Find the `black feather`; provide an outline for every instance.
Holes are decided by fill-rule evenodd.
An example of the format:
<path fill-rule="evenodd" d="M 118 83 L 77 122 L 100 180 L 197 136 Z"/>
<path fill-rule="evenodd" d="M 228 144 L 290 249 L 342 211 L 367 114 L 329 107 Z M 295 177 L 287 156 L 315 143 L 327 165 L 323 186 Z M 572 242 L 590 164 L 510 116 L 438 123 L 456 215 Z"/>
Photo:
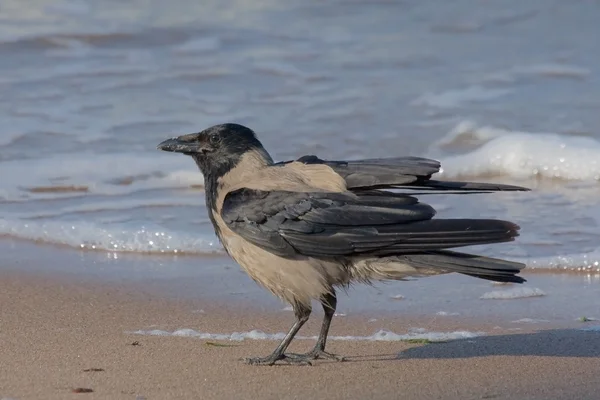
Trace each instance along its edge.
<path fill-rule="evenodd" d="M 358 190 L 383 188 L 392 189 L 452 191 L 471 193 L 476 192 L 515 191 L 528 191 L 529 189 L 522 187 L 510 185 L 484 183 L 440 181 L 430 179 L 432 175 L 440 171 L 440 161 L 418 157 L 404 157 L 342 161 L 334 161 L 324 160 L 312 155 L 307 155 L 295 160 L 306 164 L 323 164 L 329 166 L 346 181 L 347 188 L 354 191 Z M 285 165 L 293 161 L 285 161 L 274 165 Z"/>
<path fill-rule="evenodd" d="M 507 282 L 522 283 L 527 281 L 523 278 L 515 275 L 525 268 L 525 264 L 493 258 L 479 256 L 451 251 L 437 251 L 421 254 L 414 254 L 402 256 L 401 260 L 414 267 L 419 268 L 437 268 L 451 272 L 455 272 L 483 279 L 499 282 Z"/>
<path fill-rule="evenodd" d="M 393 194 L 386 198 L 382 192 L 377 195 L 370 193 L 364 196 L 347 193 L 328 193 L 324 192 L 304 193 L 241 189 L 227 194 L 221 213 L 225 222 L 232 230 L 251 242 L 277 254 L 288 257 L 300 254 L 317 257 L 327 257 L 361 255 L 386 256 L 490 243 L 512 241 L 518 234 L 518 226 L 509 222 L 489 219 L 431 219 L 436 212 L 429 206 L 419 202 L 412 196 Z M 290 245 L 283 247 L 282 240 Z"/>

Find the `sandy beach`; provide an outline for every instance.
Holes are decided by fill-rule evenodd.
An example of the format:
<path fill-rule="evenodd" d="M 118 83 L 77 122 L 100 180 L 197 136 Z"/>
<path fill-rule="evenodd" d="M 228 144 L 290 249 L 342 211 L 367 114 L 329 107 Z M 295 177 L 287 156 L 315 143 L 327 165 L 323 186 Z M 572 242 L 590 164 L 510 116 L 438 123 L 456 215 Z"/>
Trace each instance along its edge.
<path fill-rule="evenodd" d="M 268 354 L 277 343 L 271 340 L 220 341 L 186 337 L 137 335 L 130 332 L 140 329 L 156 329 L 171 331 L 184 328 L 207 332 L 239 332 L 257 329 L 267 332 L 284 332 L 294 318 L 290 312 L 262 312 L 242 306 L 220 305 L 213 302 L 160 296 L 135 285 L 110 284 L 73 277 L 3 271 L 0 283 L 0 398 L 13 399 L 251 399 L 255 398 L 270 399 L 393 399 L 595 399 L 600 385 L 596 374 L 600 367 L 600 336 L 598 332 L 567 329 L 510 332 L 494 328 L 494 321 L 483 321 L 466 326 L 465 321 L 449 318 L 425 319 L 390 317 L 354 316 L 335 319 L 331 335 L 365 335 L 383 327 L 396 332 L 406 332 L 409 326 L 418 326 L 434 331 L 447 332 L 457 330 L 484 331 L 494 333 L 472 339 L 433 343 L 354 341 L 330 341 L 328 350 L 349 357 L 344 363 L 320 361 L 313 366 L 252 367 L 241 363 L 241 357 Z M 316 312 L 301 334 L 316 334 L 321 314 Z M 294 342 L 292 350 L 301 351 L 313 345 L 308 339 Z M 74 393 L 89 388 L 91 393 Z"/>
<path fill-rule="evenodd" d="M 0 7 L 0 400 L 53 399 L 309 399 L 516 399 L 600 399 L 600 58 L 597 50 L 599 1 L 376 1 L 200 1 L 194 0 L 101 2 L 90 0 L 4 0 Z M 415 156 L 438 160 L 442 165 L 434 180 L 501 183 L 529 187 L 532 191 L 460 194 L 412 189 L 410 193 L 436 210 L 435 218 L 494 218 L 513 222 L 522 227 L 517 241 L 464 247 L 464 252 L 526 263 L 524 285 L 502 285 L 460 274 L 356 286 L 339 295 L 327 350 L 347 357 L 347 363 L 317 361 L 314 366 L 249 367 L 239 359 L 270 354 L 293 322 L 293 312 L 257 284 L 227 254 L 215 234 L 204 189 L 210 186 L 191 158 L 156 149 L 167 138 L 200 132 L 211 126 L 231 122 L 251 128 L 276 163 L 311 155 L 330 161 Z M 289 350 L 300 353 L 312 347 L 323 316 L 319 305 Z"/>

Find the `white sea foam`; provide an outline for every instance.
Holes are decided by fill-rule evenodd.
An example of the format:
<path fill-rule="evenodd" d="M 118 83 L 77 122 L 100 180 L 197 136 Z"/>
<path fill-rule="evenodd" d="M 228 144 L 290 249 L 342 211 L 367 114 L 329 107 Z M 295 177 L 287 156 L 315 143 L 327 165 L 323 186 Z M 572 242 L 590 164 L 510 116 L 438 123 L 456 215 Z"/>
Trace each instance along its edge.
<path fill-rule="evenodd" d="M 514 131 L 486 126 L 479 126 L 468 120 L 459 124 L 449 133 L 430 148 L 430 156 L 441 159 L 443 170 L 440 176 L 448 178 L 488 176 L 508 176 L 518 179 L 534 178 L 591 181 L 600 181 L 600 142 L 590 137 L 561 135 L 556 133 L 535 133 Z"/>
<path fill-rule="evenodd" d="M 436 312 L 436 315 L 441 316 L 457 316 L 461 314 L 457 312 L 449 312 L 443 311 L 440 311 Z"/>
<path fill-rule="evenodd" d="M 43 243 L 63 245 L 88 250 L 104 250 L 112 252 L 167 253 L 205 254 L 224 253 L 223 248 L 209 228 L 205 231 L 168 229 L 150 221 L 144 226 L 135 226 L 127 222 L 121 223 L 117 220 L 105 223 L 80 219 L 72 221 L 37 219 L 31 219 L 32 214 L 18 213 L 6 218 L 0 217 L 0 236 L 6 236 Z M 528 269 L 562 269 L 594 273 L 600 272 L 600 248 L 591 252 L 539 257 L 528 257 L 518 256 L 506 257 L 512 260 L 526 263 Z M 66 214 L 91 212 L 98 210 L 126 211 L 128 207 L 136 204 L 135 200 L 105 205 L 101 202 L 69 207 L 65 212 Z M 195 199 L 178 198 L 171 206 L 195 206 Z M 40 216 L 48 217 L 61 217 L 64 211 L 60 209 L 50 209 Z M 165 200 L 151 198 L 139 204 L 146 206 L 159 205 Z M 400 301 L 406 299 L 402 294 L 389 295 L 390 300 Z M 288 307 L 283 310 L 292 310 Z"/>
<path fill-rule="evenodd" d="M 10 219 L 19 219 L 13 222 L 17 225 L 28 224 L 26 220 L 61 217 L 69 215 L 94 213 L 99 212 L 106 212 L 127 213 L 136 208 L 149 207 L 198 207 L 203 205 L 204 196 L 194 193 L 190 196 L 179 195 L 175 196 L 171 194 L 161 195 L 145 196 L 142 198 L 135 198 L 121 197 L 117 199 L 111 196 L 103 196 L 93 199 L 88 199 L 80 204 L 72 204 L 60 205 L 44 209 L 40 208 L 23 212 L 10 212 Z"/>
<path fill-rule="evenodd" d="M 527 268 L 532 269 L 538 268 L 547 269 L 559 269 L 594 272 L 600 272 L 600 248 L 586 253 L 566 254 L 562 255 L 541 257 L 519 258 L 515 259 L 517 261 L 522 261 L 527 264 Z"/>
<path fill-rule="evenodd" d="M 329 336 L 327 340 L 348 341 L 384 341 L 388 342 L 399 341 L 414 340 L 419 339 L 433 341 L 431 342 L 474 338 L 486 334 L 483 332 L 459 331 L 449 332 L 429 332 L 422 329 L 417 329 L 412 332 L 407 334 L 399 334 L 385 330 L 381 330 L 369 336 Z M 199 332 L 191 329 L 180 329 L 172 332 L 161 330 L 139 330 L 127 333 L 143 335 L 164 336 L 175 336 L 192 337 L 201 339 L 218 340 L 243 341 L 247 339 L 258 340 L 282 340 L 286 334 L 282 332 L 271 334 L 258 330 L 254 330 L 246 332 L 236 332 L 228 334 Z M 312 340 L 316 340 L 318 336 L 296 336 L 295 339 Z"/>
<path fill-rule="evenodd" d="M 532 324 L 549 322 L 551 321 L 544 319 L 527 318 L 523 318 L 521 319 L 510 321 L 513 323 L 527 323 Z"/>
<path fill-rule="evenodd" d="M 503 300 L 510 299 L 515 299 L 524 298 L 545 296 L 546 295 L 542 290 L 538 288 L 524 287 L 515 287 L 505 290 L 501 290 L 488 292 L 483 294 L 480 298 L 483 299 Z"/>
<path fill-rule="evenodd" d="M 90 250 L 107 250 L 113 252 L 182 253 L 196 253 L 203 254 L 218 253 L 222 251 L 222 246 L 211 236 L 203 237 L 197 234 L 189 235 L 179 232 L 170 232 L 156 228 L 141 228 L 137 230 L 112 224 L 107 227 L 97 224 L 79 221 L 73 224 L 65 222 L 48 221 L 44 222 L 0 219 L 0 235 L 6 235 L 46 243 L 63 245 Z"/>
<path fill-rule="evenodd" d="M 131 162 L 131 154 L 71 154 L 67 157 L 60 155 L 40 159 L 33 162 L 24 162 L 20 160 L 2 162 L 0 170 L 0 199 L 16 201 L 33 198 L 38 199 L 77 195 L 77 192 L 59 192 L 44 190 L 32 193 L 30 189 L 56 187 L 86 187 L 88 193 L 110 195 L 130 193 L 144 189 L 184 187 L 203 184 L 203 178 L 191 161 L 185 157 L 165 157 L 153 155 L 136 155 L 135 162 Z M 161 171 L 171 171 L 166 173 Z"/>

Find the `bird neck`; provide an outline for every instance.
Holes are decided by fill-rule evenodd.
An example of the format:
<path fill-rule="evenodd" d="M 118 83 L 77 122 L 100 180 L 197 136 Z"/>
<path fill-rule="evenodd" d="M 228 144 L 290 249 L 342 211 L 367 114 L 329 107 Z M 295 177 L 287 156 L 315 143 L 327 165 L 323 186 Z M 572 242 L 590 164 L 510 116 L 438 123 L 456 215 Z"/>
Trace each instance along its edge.
<path fill-rule="evenodd" d="M 215 218 L 216 214 L 220 211 L 223 199 L 230 190 L 234 190 L 243 186 L 245 182 L 252 180 L 252 177 L 258 175 L 261 170 L 273 165 L 272 157 L 262 148 L 248 151 L 233 162 L 229 164 L 228 168 L 221 168 L 219 172 L 213 168 L 211 172 L 204 173 L 206 205 L 210 219 L 216 234 L 221 240 L 221 234 L 219 226 Z"/>
<path fill-rule="evenodd" d="M 217 203 L 220 193 L 224 194 L 228 192 L 233 188 L 237 189 L 243 186 L 244 183 L 249 181 L 259 174 L 260 170 L 273 165 L 273 161 L 269 154 L 262 148 L 256 148 L 248 151 L 238 158 L 218 170 L 212 169 L 212 171 L 204 173 L 205 181 L 206 204 L 212 212 L 217 212 L 220 208 Z"/>

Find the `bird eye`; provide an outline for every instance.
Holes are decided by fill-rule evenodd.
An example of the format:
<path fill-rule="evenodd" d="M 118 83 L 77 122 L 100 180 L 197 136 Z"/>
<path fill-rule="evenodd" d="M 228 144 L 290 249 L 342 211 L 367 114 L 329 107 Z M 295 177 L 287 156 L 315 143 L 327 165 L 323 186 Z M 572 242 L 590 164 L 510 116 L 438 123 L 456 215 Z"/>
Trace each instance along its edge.
<path fill-rule="evenodd" d="M 209 136 L 209 140 L 210 144 L 215 145 L 219 143 L 219 136 L 215 134 Z"/>

